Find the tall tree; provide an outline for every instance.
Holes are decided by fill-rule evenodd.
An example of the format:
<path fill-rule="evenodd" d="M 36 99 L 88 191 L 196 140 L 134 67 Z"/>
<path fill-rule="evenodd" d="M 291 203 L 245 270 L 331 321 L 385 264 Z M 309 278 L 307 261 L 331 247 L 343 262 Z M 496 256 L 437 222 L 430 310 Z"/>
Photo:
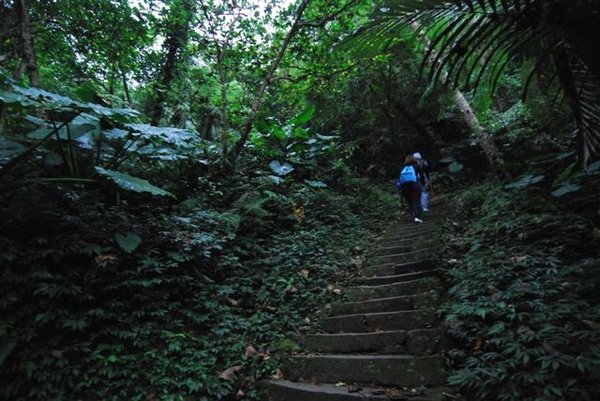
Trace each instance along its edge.
<path fill-rule="evenodd" d="M 230 156 L 233 162 L 241 152 L 248 138 L 262 103 L 265 92 L 272 82 L 274 75 L 290 43 L 300 26 L 302 15 L 311 0 L 302 0 L 298 7 L 292 24 L 277 52 L 276 56 L 272 61 L 252 104 L 250 112 L 242 128 L 240 138 L 236 144 Z"/>
<path fill-rule="evenodd" d="M 294 14 L 294 18 L 290 27 L 278 48 L 275 56 L 272 60 L 255 97 L 252 103 L 251 109 L 241 129 L 240 137 L 231 153 L 228 156 L 229 161 L 234 161 L 242 151 L 247 141 L 251 131 L 262 105 L 264 95 L 276 76 L 276 72 L 279 67 L 288 48 L 301 28 L 307 28 L 320 29 L 346 12 L 352 7 L 357 4 L 358 0 L 346 0 L 341 5 L 337 2 L 334 2 L 334 11 L 324 14 L 322 10 L 327 10 L 332 4 L 316 2 L 313 7 L 309 18 L 303 20 L 303 16 L 312 0 L 301 0 Z"/>

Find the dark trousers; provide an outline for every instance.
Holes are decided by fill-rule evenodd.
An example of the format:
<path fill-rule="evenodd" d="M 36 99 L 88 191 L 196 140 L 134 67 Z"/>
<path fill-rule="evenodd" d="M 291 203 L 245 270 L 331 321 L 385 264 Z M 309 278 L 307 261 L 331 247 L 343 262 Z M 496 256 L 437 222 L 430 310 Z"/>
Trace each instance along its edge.
<path fill-rule="evenodd" d="M 407 183 L 403 185 L 402 191 L 402 195 L 408 202 L 412 217 L 421 218 L 422 213 L 421 196 L 422 188 L 421 184 L 417 182 L 418 183 Z"/>

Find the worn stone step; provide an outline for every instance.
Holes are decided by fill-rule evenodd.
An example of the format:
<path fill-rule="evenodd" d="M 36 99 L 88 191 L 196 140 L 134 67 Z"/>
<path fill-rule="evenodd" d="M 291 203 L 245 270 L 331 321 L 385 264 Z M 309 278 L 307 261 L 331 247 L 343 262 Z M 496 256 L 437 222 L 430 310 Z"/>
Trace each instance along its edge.
<path fill-rule="evenodd" d="M 417 249 L 420 247 L 424 246 L 425 242 L 426 242 L 432 238 L 432 233 L 422 233 L 424 234 L 413 235 L 409 235 L 398 237 L 388 237 L 380 240 L 377 246 L 383 247 L 396 246 L 407 245 L 411 245 Z"/>
<path fill-rule="evenodd" d="M 284 362 L 281 369 L 285 379 L 294 381 L 323 382 L 335 383 L 340 382 L 349 382 L 368 385 L 399 386 L 432 386 L 444 384 L 445 378 L 444 359 L 440 356 L 422 356 L 418 357 L 402 355 L 343 355 L 328 354 L 324 355 L 301 355 L 291 357 Z"/>
<path fill-rule="evenodd" d="M 426 237 L 429 233 L 433 232 L 430 230 L 423 232 L 409 232 L 397 234 L 388 234 L 384 236 L 378 240 L 378 246 L 390 246 L 395 244 L 402 245 L 410 244 L 414 244 L 422 238 Z"/>
<path fill-rule="evenodd" d="M 374 264 L 397 263 L 404 263 L 409 262 L 418 258 L 422 258 L 423 256 L 430 257 L 439 251 L 439 249 L 430 247 L 408 252 L 403 252 L 395 254 L 381 255 L 375 256 L 372 260 Z"/>
<path fill-rule="evenodd" d="M 428 292 L 411 295 L 381 298 L 362 301 L 339 303 L 334 303 L 331 308 L 330 317 L 344 315 L 351 315 L 365 313 L 392 312 L 396 311 L 422 309 L 433 309 L 438 305 L 439 295 L 437 291 L 432 290 Z"/>
<path fill-rule="evenodd" d="M 424 271 L 419 271 L 400 274 L 395 275 L 362 277 L 357 279 L 356 281 L 361 284 L 366 285 L 381 285 L 394 283 L 414 280 L 429 277 L 433 277 L 439 274 L 439 270 L 422 270 Z"/>
<path fill-rule="evenodd" d="M 433 290 L 438 290 L 442 288 L 439 279 L 432 277 L 425 278 L 409 281 L 390 284 L 367 286 L 359 286 L 351 287 L 345 290 L 345 295 L 347 300 L 353 302 L 382 298 L 416 294 Z"/>
<path fill-rule="evenodd" d="M 262 401 L 389 401 L 394 399 L 399 400 L 422 401 L 445 401 L 444 389 L 440 387 L 420 389 L 407 389 L 407 390 L 392 388 L 357 386 L 351 384 L 339 385 L 327 383 L 314 384 L 310 383 L 301 383 L 284 380 L 268 380 L 261 384 L 267 394 L 267 399 L 263 398 Z M 413 394 L 422 391 L 422 394 L 416 395 Z"/>
<path fill-rule="evenodd" d="M 413 239 L 424 236 L 429 235 L 437 230 L 430 228 L 423 228 L 425 229 L 413 230 L 405 229 L 405 230 L 386 233 L 385 234 L 383 241 L 388 242 L 396 240 L 406 240 Z"/>
<path fill-rule="evenodd" d="M 396 254 L 406 252 L 410 252 L 415 250 L 413 244 L 408 242 L 402 244 L 389 246 L 380 247 L 375 251 L 375 256 L 382 256 Z"/>
<path fill-rule="evenodd" d="M 437 267 L 437 262 L 435 259 L 427 258 L 404 263 L 389 263 L 367 266 L 364 271 L 365 275 L 384 276 L 389 276 L 421 271 L 432 270 Z"/>
<path fill-rule="evenodd" d="M 417 233 L 425 231 L 429 231 L 433 229 L 433 225 L 427 225 L 420 223 L 416 223 L 412 221 L 410 222 L 396 224 L 383 231 L 384 236 L 396 235 L 400 235 L 410 233 Z"/>
<path fill-rule="evenodd" d="M 415 330 L 407 330 L 385 331 L 370 333 L 351 333 L 317 334 L 307 335 L 304 339 L 304 349 L 309 352 L 332 353 L 370 353 L 424 355 L 431 355 L 440 351 L 444 341 L 442 330 L 437 329 L 419 329 Z"/>
<path fill-rule="evenodd" d="M 369 300 L 365 301 L 351 302 L 333 304 L 331 308 L 330 316 L 350 315 L 364 313 L 371 313 L 406 310 L 414 310 L 414 296 L 408 295 L 404 296 L 400 296 Z"/>
<path fill-rule="evenodd" d="M 402 311 L 368 313 L 334 316 L 328 317 L 321 320 L 318 326 L 320 329 L 328 333 L 359 333 L 383 331 L 405 330 L 427 328 L 431 328 L 436 322 L 436 317 L 434 312 L 430 310 L 404 310 Z"/>
<path fill-rule="evenodd" d="M 419 228 L 424 227 L 428 223 L 432 224 L 437 222 L 445 215 L 438 213 L 433 213 L 427 212 L 422 214 L 422 220 L 424 220 L 424 223 L 417 224 L 414 222 L 414 218 L 410 216 L 406 216 L 403 218 L 395 225 L 388 230 L 389 231 L 397 230 L 403 228 L 413 228 L 417 227 Z"/>

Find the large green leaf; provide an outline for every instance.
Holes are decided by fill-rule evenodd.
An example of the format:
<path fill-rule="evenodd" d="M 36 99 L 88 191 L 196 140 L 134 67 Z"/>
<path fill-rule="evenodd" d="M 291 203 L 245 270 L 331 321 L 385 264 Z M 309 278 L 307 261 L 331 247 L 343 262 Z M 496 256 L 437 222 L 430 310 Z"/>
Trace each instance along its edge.
<path fill-rule="evenodd" d="M 125 252 L 130 253 L 134 250 L 140 245 L 142 240 L 137 233 L 129 232 L 124 234 L 118 233 L 115 234 L 115 240 L 117 243 Z"/>
<path fill-rule="evenodd" d="M 456 173 L 462 170 L 464 166 L 462 164 L 455 161 L 453 161 L 448 167 L 449 172 L 454 173 Z"/>
<path fill-rule="evenodd" d="M 8 162 L 15 156 L 25 150 L 24 146 L 18 143 L 8 139 L 4 136 L 0 136 L 0 165 Z"/>
<path fill-rule="evenodd" d="M 29 106 L 35 104 L 25 96 L 12 92 L 8 92 L 0 89 L 0 100 L 4 103 L 9 105 L 13 105 L 18 104 L 22 106 Z"/>
<path fill-rule="evenodd" d="M 509 184 L 505 185 L 505 188 L 509 189 L 520 188 L 524 188 L 530 185 L 535 184 L 543 180 L 544 179 L 544 175 L 533 176 L 534 175 L 524 175 L 518 178 L 520 179 L 516 181 Z"/>
<path fill-rule="evenodd" d="M 28 99 L 28 101 L 6 95 L 13 93 L 2 91 L 0 95 L 18 102 L 25 106 L 43 106 L 47 108 L 54 109 L 62 108 L 94 113 L 98 115 L 110 117 L 120 122 L 124 122 L 134 117 L 138 117 L 140 113 L 136 110 L 123 108 L 111 108 L 92 103 L 80 102 L 72 98 L 37 88 L 25 88 L 17 85 L 11 84 L 14 93 L 22 96 Z"/>
<path fill-rule="evenodd" d="M 553 196 L 557 197 L 561 197 L 569 193 L 575 192 L 581 189 L 581 186 L 576 184 L 575 184 L 568 183 L 563 185 L 554 191 L 552 193 Z"/>
<path fill-rule="evenodd" d="M 75 122 L 76 118 L 73 122 L 68 124 L 68 128 L 64 126 L 58 130 L 58 137 L 63 140 L 67 140 L 70 134 L 71 139 L 76 139 L 90 132 L 99 132 L 99 125 L 98 120 L 95 121 L 82 119 Z M 39 128 L 27 134 L 29 138 L 38 140 L 46 137 L 54 129 L 50 127 Z M 56 135 L 50 138 L 56 140 Z"/>
<path fill-rule="evenodd" d="M 291 124 L 296 125 L 301 125 L 305 124 L 312 118 L 314 114 L 316 109 L 314 105 L 310 105 L 305 111 L 298 115 L 293 118 L 290 122 Z"/>
<path fill-rule="evenodd" d="M 285 163 L 281 164 L 278 160 L 274 160 L 269 163 L 269 165 L 270 169 L 276 174 L 280 176 L 284 176 L 292 172 L 294 169 L 289 163 Z"/>
<path fill-rule="evenodd" d="M 327 187 L 327 184 L 325 182 L 316 180 L 304 180 L 305 183 L 310 186 L 316 188 L 323 188 Z"/>
<path fill-rule="evenodd" d="M 138 192 L 146 192 L 153 195 L 174 197 L 174 194 L 171 193 L 151 184 L 146 180 L 123 173 L 112 170 L 101 168 L 103 167 L 95 167 L 96 171 L 101 175 L 109 179 L 122 188 L 129 191 Z"/>
<path fill-rule="evenodd" d="M 185 129 L 170 127 L 157 127 L 146 124 L 126 124 L 127 127 L 132 129 L 133 132 L 138 133 L 144 138 L 151 140 L 157 143 L 161 143 L 161 142 L 181 148 L 192 148 L 197 147 L 197 143 L 201 141 L 198 135 L 194 132 Z"/>

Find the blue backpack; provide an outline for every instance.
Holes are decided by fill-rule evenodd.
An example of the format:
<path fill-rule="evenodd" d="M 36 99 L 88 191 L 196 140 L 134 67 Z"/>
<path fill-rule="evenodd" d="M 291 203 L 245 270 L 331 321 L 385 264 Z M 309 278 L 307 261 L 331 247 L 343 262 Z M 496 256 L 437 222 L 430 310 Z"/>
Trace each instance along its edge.
<path fill-rule="evenodd" d="M 413 182 L 417 182 L 417 175 L 414 166 L 408 165 L 403 168 L 398 179 L 396 183 L 397 188 L 400 190 L 405 183 Z"/>

